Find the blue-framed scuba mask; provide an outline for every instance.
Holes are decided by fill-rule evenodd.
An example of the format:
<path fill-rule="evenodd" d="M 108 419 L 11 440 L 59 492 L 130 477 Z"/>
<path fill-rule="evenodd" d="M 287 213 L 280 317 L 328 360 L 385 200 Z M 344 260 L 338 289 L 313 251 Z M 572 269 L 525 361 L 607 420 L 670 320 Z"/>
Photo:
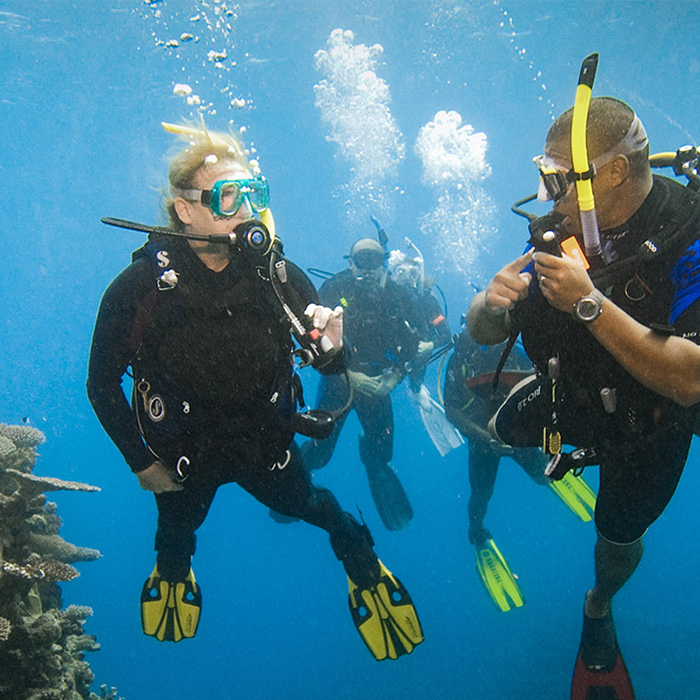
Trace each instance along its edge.
<path fill-rule="evenodd" d="M 262 175 L 258 177 L 216 181 L 210 190 L 183 190 L 182 196 L 193 201 L 200 201 L 202 205 L 207 206 L 215 216 L 224 217 L 234 216 L 245 200 L 254 214 L 267 210 L 269 206 L 269 187 L 266 179 Z"/>

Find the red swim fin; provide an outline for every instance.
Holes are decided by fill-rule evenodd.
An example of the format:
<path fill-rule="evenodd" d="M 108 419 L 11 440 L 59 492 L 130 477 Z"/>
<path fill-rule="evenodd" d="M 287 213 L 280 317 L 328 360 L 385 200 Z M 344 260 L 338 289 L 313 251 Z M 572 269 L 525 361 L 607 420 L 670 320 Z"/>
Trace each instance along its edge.
<path fill-rule="evenodd" d="M 636 700 L 630 677 L 622 656 L 618 650 L 617 660 L 613 668 L 607 671 L 597 671 L 588 669 L 583 661 L 579 650 L 574 670 L 571 691 L 571 700 Z"/>

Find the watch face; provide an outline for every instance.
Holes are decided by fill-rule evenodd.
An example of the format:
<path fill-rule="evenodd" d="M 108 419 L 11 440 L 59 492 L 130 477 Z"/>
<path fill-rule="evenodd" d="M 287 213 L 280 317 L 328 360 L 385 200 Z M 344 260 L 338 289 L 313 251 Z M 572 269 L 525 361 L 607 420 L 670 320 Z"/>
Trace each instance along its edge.
<path fill-rule="evenodd" d="M 576 303 L 575 312 L 576 316 L 583 322 L 589 322 L 595 320 L 601 312 L 601 303 L 595 297 L 591 296 L 592 297 L 583 297 Z"/>
<path fill-rule="evenodd" d="M 589 319 L 594 318 L 598 310 L 598 305 L 595 301 L 588 299 L 583 299 L 579 304 L 578 313 L 581 318 L 585 319 Z"/>

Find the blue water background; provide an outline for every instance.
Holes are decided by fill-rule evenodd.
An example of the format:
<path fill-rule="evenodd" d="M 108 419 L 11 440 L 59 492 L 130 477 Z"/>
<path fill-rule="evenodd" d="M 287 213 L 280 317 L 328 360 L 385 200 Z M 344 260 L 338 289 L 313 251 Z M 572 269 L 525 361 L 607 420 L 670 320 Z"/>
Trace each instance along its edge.
<path fill-rule="evenodd" d="M 229 69 L 224 80 L 193 41 L 174 50 L 156 44 L 184 32 L 189 17 L 215 3 L 125 0 L 0 1 L 0 53 L 4 74 L 0 115 L 0 234 L 3 240 L 0 292 L 3 303 L 0 422 L 28 420 L 47 434 L 36 472 L 101 486 L 99 494 L 67 493 L 52 495 L 64 520 L 63 536 L 73 543 L 101 549 L 103 559 L 79 565 L 82 577 L 63 586 L 65 601 L 94 607 L 87 627 L 103 648 L 89 657 L 98 684 L 116 685 L 124 699 L 244 698 L 368 700 L 566 698 L 578 639 L 584 590 L 592 583 L 593 525 L 578 522 L 546 488 L 536 488 L 513 463 L 505 459 L 486 522 L 518 576 L 528 604 L 506 615 L 497 611 L 480 585 L 466 534 L 466 446 L 440 459 L 401 387 L 396 393 L 395 465 L 416 509 L 413 524 L 404 532 L 388 533 L 377 519 L 357 452 L 357 421 L 350 417 L 331 464 L 315 477 L 350 509 L 360 506 L 373 532 L 380 556 L 408 587 L 419 609 L 427 640 L 413 655 L 394 662 L 375 663 L 351 624 L 346 602 L 346 579 L 322 532 L 304 524 L 275 525 L 264 508 L 235 486 L 223 487 L 201 532 L 194 568 L 204 594 L 204 610 L 197 638 L 174 646 L 141 635 L 137 599 L 154 560 L 155 507 L 99 426 L 85 398 L 84 383 L 92 325 L 102 292 L 143 239 L 139 234 L 108 228 L 98 221 L 104 215 L 160 224 L 158 198 L 173 140 L 158 124 L 194 115 L 173 84 L 188 83 L 215 105 L 204 114 L 213 128 L 245 127 L 271 185 L 274 214 L 289 256 L 302 265 L 338 270 L 353 239 L 373 233 L 365 203 L 339 194 L 350 173 L 315 105 L 314 86 L 322 79 L 313 62 L 335 28 L 353 31 L 355 44 L 384 46 L 375 70 L 391 91 L 390 111 L 406 146 L 383 222 L 395 246 L 407 234 L 423 249 L 428 270 L 438 270 L 454 331 L 473 291 L 471 283 L 489 276 L 522 249 L 526 225 L 507 211 L 512 201 L 533 191 L 537 181 L 530 159 L 540 151 L 551 119 L 572 104 L 581 59 L 594 50 L 602 56 L 594 93 L 616 95 L 634 106 L 648 128 L 653 152 L 697 142 L 699 2 L 429 2 L 420 0 L 240 2 L 227 39 Z M 698 451 L 695 445 L 676 498 L 647 536 L 645 560 L 615 603 L 618 634 L 640 700 L 698 697 L 697 531 Z M 421 165 L 413 147 L 418 133 L 441 110 L 457 110 L 465 123 L 487 136 L 490 174 L 478 183 L 497 210 L 474 266 L 465 272 L 445 252 L 452 242 L 442 231 L 420 231 L 418 219 L 435 206 L 436 190 L 421 180 Z M 437 367 L 432 366 L 427 382 L 434 396 Z M 247 101 L 242 109 L 229 106 L 231 94 Z"/>

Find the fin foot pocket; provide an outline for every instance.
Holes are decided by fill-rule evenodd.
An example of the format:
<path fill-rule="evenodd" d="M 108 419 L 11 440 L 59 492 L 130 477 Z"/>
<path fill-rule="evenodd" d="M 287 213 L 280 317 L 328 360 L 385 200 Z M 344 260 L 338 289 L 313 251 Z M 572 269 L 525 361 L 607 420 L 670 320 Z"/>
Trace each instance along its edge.
<path fill-rule="evenodd" d="M 191 568 L 185 579 L 180 581 L 170 581 L 160 577 L 157 565 L 143 586 L 140 605 L 143 634 L 154 637 L 160 641 L 169 641 L 178 642 L 186 638 L 193 638 L 197 632 L 202 603 L 201 590 L 196 582 Z"/>
<path fill-rule="evenodd" d="M 571 691 L 571 700 L 636 700 L 629 674 L 617 643 L 615 629 L 611 610 L 604 617 L 599 619 L 590 618 L 584 615 L 584 619 L 580 645 L 574 669 Z"/>

